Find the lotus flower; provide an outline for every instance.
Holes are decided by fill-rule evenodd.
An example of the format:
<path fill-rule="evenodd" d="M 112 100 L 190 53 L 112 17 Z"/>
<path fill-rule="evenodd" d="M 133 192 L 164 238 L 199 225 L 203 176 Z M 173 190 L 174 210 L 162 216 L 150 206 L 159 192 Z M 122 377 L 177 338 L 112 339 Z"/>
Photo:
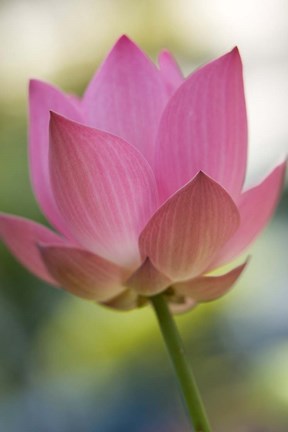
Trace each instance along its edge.
<path fill-rule="evenodd" d="M 173 57 L 166 50 L 160 54 L 158 69 L 131 40 L 123 36 L 117 42 L 89 85 L 82 99 L 78 99 L 42 82 L 34 80 L 30 82 L 30 165 L 33 188 L 40 206 L 55 231 L 20 217 L 2 214 L 0 221 L 0 236 L 20 262 L 39 277 L 76 295 L 114 308 L 129 309 L 144 304 L 150 296 L 163 292 L 174 311 L 186 310 L 198 303 L 215 299 L 224 294 L 235 282 L 245 267 L 245 263 L 220 276 L 210 275 L 214 270 L 231 261 L 246 249 L 268 222 L 277 203 L 285 169 L 285 162 L 276 167 L 260 184 L 243 191 L 247 152 L 247 131 L 241 60 L 237 48 L 194 72 L 184 79 Z"/>

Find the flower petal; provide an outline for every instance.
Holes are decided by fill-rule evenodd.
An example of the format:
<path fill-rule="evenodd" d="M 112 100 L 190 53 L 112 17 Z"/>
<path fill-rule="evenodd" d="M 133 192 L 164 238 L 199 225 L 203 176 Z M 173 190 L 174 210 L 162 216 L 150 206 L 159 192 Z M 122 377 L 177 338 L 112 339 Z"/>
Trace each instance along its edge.
<path fill-rule="evenodd" d="M 184 80 L 183 75 L 177 63 L 171 54 L 168 50 L 164 50 L 159 54 L 158 61 L 159 65 L 161 74 L 166 86 L 169 96 L 181 85 Z"/>
<path fill-rule="evenodd" d="M 126 36 L 122 36 L 117 42 L 89 85 L 83 99 L 83 107 L 88 124 L 98 129 L 104 130 L 119 136 L 139 149 L 147 160 L 151 163 L 154 153 L 155 138 L 161 114 L 168 97 L 165 85 L 157 68 L 143 52 L 130 40 Z"/>
<path fill-rule="evenodd" d="M 197 306 L 197 302 L 190 298 L 187 297 L 183 299 L 182 302 L 173 301 L 169 301 L 169 307 L 170 311 L 174 314 L 182 314 L 193 309 Z"/>
<path fill-rule="evenodd" d="M 102 305 L 114 309 L 123 311 L 127 311 L 144 306 L 147 302 L 147 301 L 144 297 L 140 297 L 135 291 L 131 289 L 128 289 L 124 291 L 124 292 L 110 300 L 106 302 L 102 302 Z"/>
<path fill-rule="evenodd" d="M 171 98 L 164 111 L 160 124 L 159 133 L 156 144 L 156 171 L 163 201 L 187 182 L 198 172 L 202 170 L 225 188 L 233 198 L 238 198 L 243 184 L 246 168 L 247 136 L 246 113 L 243 86 L 241 61 L 237 48 L 233 51 L 201 68 L 188 77 Z"/>
<path fill-rule="evenodd" d="M 142 258 L 149 257 L 154 266 L 174 281 L 187 279 L 197 276 L 205 271 L 217 252 L 234 233 L 239 226 L 239 214 L 236 206 L 225 190 L 201 171 L 195 178 L 163 204 L 153 216 L 143 231 L 140 236 L 139 243 Z"/>
<path fill-rule="evenodd" d="M 30 144 L 29 149 L 31 178 L 35 194 L 42 209 L 48 220 L 61 232 L 65 233 L 65 223 L 56 205 L 51 188 L 48 165 L 49 131 L 49 121 L 50 117 L 49 110 L 53 110 L 62 114 L 73 120 L 81 120 L 81 116 L 74 103 L 71 97 L 67 97 L 58 89 L 40 81 L 35 80 L 31 80 L 29 88 L 30 110 L 30 117 L 29 122 L 30 124 L 29 137 Z"/>
<path fill-rule="evenodd" d="M 244 192 L 240 198 L 238 207 L 239 207 L 241 222 L 239 228 L 231 238 L 219 252 L 212 265 L 214 268 L 230 261 L 244 251 L 257 236 L 266 226 L 274 211 L 278 201 L 281 190 L 283 184 L 286 166 L 286 161 L 274 169 L 271 174 L 266 177 L 260 184 Z"/>
<path fill-rule="evenodd" d="M 196 302 L 205 302 L 214 300 L 224 295 L 233 285 L 242 273 L 247 264 L 247 260 L 244 264 L 223 275 L 219 276 L 202 276 L 188 281 L 177 283 L 173 287 L 178 295 L 183 295 L 193 299 Z"/>
<path fill-rule="evenodd" d="M 76 248 L 56 246 L 51 246 L 39 245 L 39 249 L 43 260 L 49 272 L 62 287 L 73 294 L 80 297 L 97 301 L 105 301 L 120 293 L 125 289 L 122 285 L 122 281 L 124 277 L 124 271 L 118 266 L 90 252 Z"/>
<path fill-rule="evenodd" d="M 147 258 L 142 265 L 142 266 L 137 269 L 128 280 L 125 285 L 140 294 L 144 296 L 148 296 L 157 294 L 165 290 L 172 283 L 170 279 L 166 276 L 161 273 L 156 269 L 148 258 Z"/>
<path fill-rule="evenodd" d="M 52 184 L 56 201 L 62 213 L 72 237 L 76 239 L 83 247 L 120 265 L 130 266 L 139 265 L 138 236 L 156 207 L 157 203 L 156 185 L 152 170 L 139 152 L 120 138 L 107 133 L 78 124 L 52 113 L 51 120 L 50 166 Z"/>
<path fill-rule="evenodd" d="M 41 242 L 57 244 L 66 244 L 67 242 L 59 236 L 45 227 L 30 220 L 2 213 L 0 216 L 0 236 L 10 250 L 22 264 L 39 277 L 48 282 L 54 285 L 58 285 L 54 278 L 50 275 L 43 263 L 37 247 L 37 243 Z"/>

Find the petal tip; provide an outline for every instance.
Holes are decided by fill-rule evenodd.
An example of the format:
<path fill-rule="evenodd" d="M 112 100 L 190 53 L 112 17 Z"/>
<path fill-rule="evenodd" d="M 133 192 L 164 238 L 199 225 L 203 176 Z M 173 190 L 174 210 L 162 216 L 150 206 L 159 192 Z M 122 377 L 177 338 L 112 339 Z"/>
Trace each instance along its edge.
<path fill-rule="evenodd" d="M 210 184 L 217 184 L 217 185 L 222 187 L 223 189 L 222 185 L 215 180 L 210 176 L 207 174 L 202 170 L 201 170 L 195 175 L 194 179 L 195 183 L 197 180 L 197 182 L 205 184 L 205 183 Z"/>
<path fill-rule="evenodd" d="M 235 55 L 236 56 L 240 56 L 240 54 L 238 46 L 237 46 L 233 47 L 233 49 L 231 50 L 231 54 Z"/>
<path fill-rule="evenodd" d="M 57 87 L 56 87 L 51 84 L 36 78 L 32 78 L 29 80 L 28 91 L 29 89 L 29 93 L 30 97 L 34 92 L 36 93 L 40 92 L 59 91 Z"/>
<path fill-rule="evenodd" d="M 122 34 L 117 41 L 116 44 L 122 44 L 133 43 L 131 39 L 130 39 L 128 35 L 124 34 Z"/>
<path fill-rule="evenodd" d="M 49 110 L 50 120 L 50 129 L 51 127 L 52 131 L 55 126 L 57 127 L 63 125 L 63 126 L 68 125 L 66 126 L 73 124 L 77 123 L 77 122 L 70 120 L 66 117 L 52 110 Z"/>
<path fill-rule="evenodd" d="M 31 78 L 29 81 L 29 92 L 36 90 L 39 87 L 47 85 L 42 81 L 35 78 Z"/>
<path fill-rule="evenodd" d="M 161 50 L 158 55 L 158 63 L 162 62 L 161 61 L 161 59 L 169 59 L 169 60 L 171 59 L 171 55 L 168 49 L 165 48 Z"/>
<path fill-rule="evenodd" d="M 235 67 L 238 68 L 242 69 L 242 62 L 240 52 L 238 47 L 236 45 L 234 48 L 222 56 L 218 58 L 218 61 L 224 65 L 225 63 L 230 64 Z M 217 58 L 215 61 L 217 62 Z"/>
<path fill-rule="evenodd" d="M 139 49 L 135 43 L 130 37 L 125 34 L 121 35 L 114 45 L 112 49 L 112 51 L 116 50 L 119 51 L 127 49 L 131 49 L 135 48 Z"/>
<path fill-rule="evenodd" d="M 240 53 L 238 46 L 235 46 L 228 54 L 230 57 L 234 62 L 237 65 L 241 68 L 242 68 L 242 61 Z"/>

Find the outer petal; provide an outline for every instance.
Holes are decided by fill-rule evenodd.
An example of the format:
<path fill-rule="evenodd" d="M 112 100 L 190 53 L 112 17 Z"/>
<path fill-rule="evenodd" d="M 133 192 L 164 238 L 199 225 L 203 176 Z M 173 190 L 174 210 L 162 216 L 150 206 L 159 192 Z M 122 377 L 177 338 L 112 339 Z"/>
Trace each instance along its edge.
<path fill-rule="evenodd" d="M 138 268 L 128 280 L 125 285 L 141 295 L 146 296 L 154 295 L 163 291 L 172 283 L 170 279 L 166 276 L 159 272 L 153 265 L 148 258 L 144 262 L 141 267 Z"/>
<path fill-rule="evenodd" d="M 236 206 L 225 190 L 206 175 L 200 172 L 196 177 L 167 201 L 153 216 L 141 234 L 139 242 L 142 258 L 148 256 L 155 267 L 175 281 L 183 280 L 197 276 L 205 271 L 219 250 L 234 233 L 239 225 L 239 214 Z"/>
<path fill-rule="evenodd" d="M 182 314 L 193 309 L 197 306 L 197 302 L 190 298 L 186 297 L 187 298 L 183 298 L 182 302 L 169 301 L 169 305 L 170 311 L 174 314 Z"/>
<path fill-rule="evenodd" d="M 106 302 L 103 302 L 102 305 L 114 309 L 125 311 L 127 311 L 144 306 L 147 302 L 147 301 L 144 297 L 140 297 L 134 290 L 128 289 L 124 291 L 124 292 L 110 300 Z"/>
<path fill-rule="evenodd" d="M 41 242 L 57 244 L 66 244 L 67 242 L 56 234 L 43 226 L 32 221 L 23 218 L 5 214 L 0 214 L 0 236 L 14 255 L 16 256 L 19 261 L 33 273 L 44 280 L 54 285 L 58 285 L 54 278 L 50 275 L 43 263 L 37 247 L 37 243 Z"/>
<path fill-rule="evenodd" d="M 49 272 L 58 282 L 64 289 L 80 297 L 98 301 L 105 301 L 120 293 L 125 289 L 122 285 L 122 281 L 124 277 L 124 271 L 118 266 L 90 252 L 76 248 L 56 246 L 46 246 L 40 245 L 39 248 L 44 262 Z"/>
<path fill-rule="evenodd" d="M 164 50 L 159 54 L 158 61 L 159 65 L 161 74 L 164 81 L 169 95 L 170 95 L 181 85 L 184 80 L 183 75 L 177 63 L 171 54 L 168 50 Z"/>
<path fill-rule="evenodd" d="M 226 263 L 234 258 L 247 248 L 250 244 L 264 228 L 267 224 L 272 215 L 278 201 L 284 178 L 286 166 L 286 161 L 274 169 L 271 174 L 266 177 L 260 184 L 250 189 L 243 193 L 239 201 L 239 210 L 241 219 L 241 223 L 238 230 L 224 246 L 215 259 L 212 265 L 214 267 L 219 266 Z"/>
<path fill-rule="evenodd" d="M 133 266 L 139 263 L 138 236 L 157 205 L 156 187 L 153 172 L 145 160 L 139 152 L 121 139 L 113 135 L 78 124 L 52 113 L 51 122 L 51 137 L 50 162 L 51 178 L 56 201 L 65 219 L 71 234 L 83 247 L 121 265 Z"/>
<path fill-rule="evenodd" d="M 203 276 L 184 282 L 177 283 L 173 286 L 177 294 L 186 296 L 193 299 L 196 302 L 205 302 L 209 301 L 214 300 L 224 295 L 229 290 L 239 277 L 246 266 L 247 262 L 244 263 L 244 264 L 223 275 L 219 276 Z"/>
<path fill-rule="evenodd" d="M 107 131 L 119 136 L 138 148 L 150 163 L 154 154 L 154 143 L 160 117 L 168 96 L 165 85 L 157 68 L 132 41 L 123 35 L 118 41 L 96 74 L 86 91 L 83 101 L 83 106 L 88 124 L 99 129 Z"/>
<path fill-rule="evenodd" d="M 65 224 L 61 215 L 55 203 L 51 188 L 48 166 L 49 128 L 49 121 L 50 117 L 49 110 L 53 110 L 62 114 L 73 120 L 81 120 L 81 116 L 74 103 L 71 97 L 67 97 L 58 89 L 40 81 L 32 80 L 29 87 L 30 109 L 30 128 L 29 132 L 30 148 L 29 147 L 30 159 L 31 177 L 34 190 L 38 201 L 45 215 L 58 230 L 65 233 Z"/>
<path fill-rule="evenodd" d="M 159 187 L 162 192 L 163 200 L 173 193 L 191 179 L 198 171 L 202 170 L 218 182 L 236 199 L 239 195 L 242 187 L 246 168 L 247 136 L 246 113 L 243 86 L 241 61 L 237 48 L 233 51 L 213 62 L 199 69 L 189 77 L 185 81 L 171 98 L 162 116 L 156 147 L 156 172 L 158 176 Z"/>

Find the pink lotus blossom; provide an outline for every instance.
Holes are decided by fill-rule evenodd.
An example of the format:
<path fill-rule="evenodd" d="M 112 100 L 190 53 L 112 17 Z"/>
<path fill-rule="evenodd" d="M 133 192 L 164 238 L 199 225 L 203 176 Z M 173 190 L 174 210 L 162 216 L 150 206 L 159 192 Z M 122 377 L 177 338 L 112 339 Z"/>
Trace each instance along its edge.
<path fill-rule="evenodd" d="M 200 68 L 184 79 L 173 57 L 166 50 L 160 54 L 158 69 L 131 40 L 123 36 L 117 42 L 90 83 L 82 99 L 78 100 L 43 82 L 32 80 L 30 84 L 30 164 L 33 187 L 40 206 L 55 231 L 20 217 L 1 214 L 0 231 L 3 240 L 20 262 L 39 277 L 78 296 L 121 309 L 128 309 L 144 304 L 149 296 L 164 292 L 175 311 L 188 309 L 198 303 L 214 299 L 222 295 L 232 286 L 243 270 L 245 263 L 220 276 L 208 275 L 215 269 L 231 261 L 246 249 L 268 222 L 277 203 L 285 169 L 285 162 L 276 167 L 260 184 L 243 191 L 247 160 L 247 126 L 241 60 L 237 49 Z"/>

